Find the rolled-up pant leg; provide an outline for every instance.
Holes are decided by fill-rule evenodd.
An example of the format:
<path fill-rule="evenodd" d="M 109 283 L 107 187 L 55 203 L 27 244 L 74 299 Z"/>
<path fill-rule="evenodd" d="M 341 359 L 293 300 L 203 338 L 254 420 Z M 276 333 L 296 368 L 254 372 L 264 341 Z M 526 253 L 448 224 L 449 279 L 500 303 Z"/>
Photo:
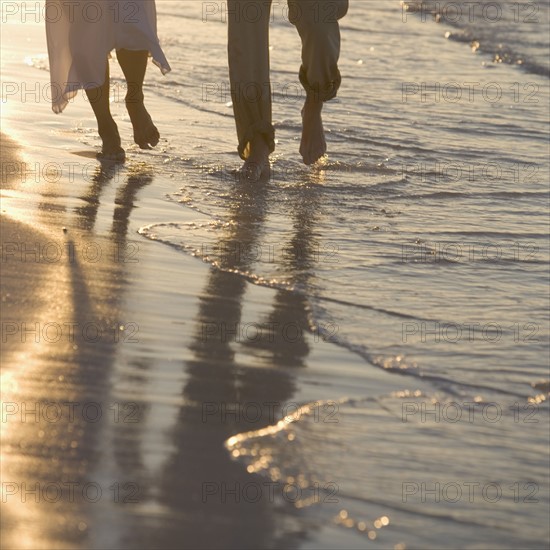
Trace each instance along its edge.
<path fill-rule="evenodd" d="M 336 95 L 341 83 L 341 77 L 338 67 L 338 61 L 340 53 L 340 33 L 338 20 L 346 14 L 348 9 L 349 0 L 288 0 L 289 12 L 289 19 L 296 26 L 302 41 L 302 63 L 299 74 L 300 80 L 308 95 L 317 100 L 326 101 L 333 99 Z"/>
<path fill-rule="evenodd" d="M 228 0 L 228 52 L 231 92 L 238 139 L 238 151 L 241 158 L 246 159 L 250 153 L 250 142 L 258 135 L 263 136 L 271 153 L 274 149 L 274 130 L 272 123 L 271 89 L 269 75 L 269 23 L 271 0 Z"/>

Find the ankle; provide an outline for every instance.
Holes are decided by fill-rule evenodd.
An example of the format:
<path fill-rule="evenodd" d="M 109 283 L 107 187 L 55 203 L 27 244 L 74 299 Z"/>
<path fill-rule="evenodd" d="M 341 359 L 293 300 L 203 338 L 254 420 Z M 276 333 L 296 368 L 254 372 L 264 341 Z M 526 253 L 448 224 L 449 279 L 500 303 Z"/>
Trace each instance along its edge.
<path fill-rule="evenodd" d="M 321 112 L 323 107 L 323 101 L 319 100 L 316 96 L 312 94 L 307 94 L 306 99 L 304 104 L 304 108 L 306 108 L 309 110 Z"/>
<path fill-rule="evenodd" d="M 138 92 L 128 93 L 125 98 L 125 102 L 127 106 L 138 105 L 143 104 L 144 102 L 144 95 L 142 91 Z"/>
<path fill-rule="evenodd" d="M 250 145 L 250 156 L 268 157 L 270 152 L 269 147 L 266 141 L 262 135 L 257 135 L 251 140 Z"/>
<path fill-rule="evenodd" d="M 116 123 L 112 120 L 110 122 L 98 125 L 98 132 L 102 140 L 105 141 L 107 140 L 112 141 L 118 140 L 120 143 L 120 138 L 118 130 Z"/>

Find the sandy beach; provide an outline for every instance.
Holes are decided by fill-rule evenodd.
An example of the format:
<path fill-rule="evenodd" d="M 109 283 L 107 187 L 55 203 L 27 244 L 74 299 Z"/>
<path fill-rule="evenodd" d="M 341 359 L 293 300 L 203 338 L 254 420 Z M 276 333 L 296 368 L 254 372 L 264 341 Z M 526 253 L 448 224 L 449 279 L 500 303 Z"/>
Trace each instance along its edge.
<path fill-rule="evenodd" d="M 21 194 L 16 198 L 21 218 L 2 215 L 2 324 L 3 450 L 2 473 L 7 504 L 1 517 L 4 548 L 101 548 L 101 533 L 107 522 L 121 534 L 122 547 L 135 548 L 156 544 L 163 548 L 234 548 L 237 542 L 230 537 L 240 521 L 247 530 L 251 548 L 261 543 L 270 528 L 269 498 L 263 505 L 243 503 L 240 507 L 210 496 L 210 503 L 203 501 L 204 484 L 211 488 L 251 482 L 245 468 L 232 462 L 223 442 L 234 433 L 264 427 L 280 416 L 280 409 L 287 404 L 307 402 L 307 392 L 296 389 L 295 366 L 319 372 L 344 359 L 309 337 L 285 349 L 284 359 L 294 366 L 281 370 L 272 355 L 281 344 L 275 338 L 259 348 L 238 345 L 238 359 L 217 328 L 247 321 L 241 312 L 247 283 L 237 276 L 209 270 L 208 266 L 138 238 L 131 214 L 142 205 L 139 192 L 154 180 L 149 173 L 130 174 L 116 187 L 98 165 L 98 180 L 88 185 L 80 181 L 71 195 L 51 193 L 42 196 L 29 224 L 25 210 L 35 199 Z M 151 483 L 142 465 L 163 450 L 158 446 L 169 445 L 172 459 L 161 480 Z M 261 404 L 261 414 L 245 418 L 220 412 L 222 405 Z M 112 210 L 102 218 L 98 216 L 103 185 L 117 188 Z M 255 287 L 251 301 L 255 310 L 267 307 L 275 292 Z M 173 397 L 153 417 L 149 416 L 157 392 L 172 387 Z M 14 142 L 3 143 L 2 166 L 20 162 Z M 300 320 L 300 303 L 280 303 L 280 316 Z M 138 503 L 160 490 L 161 509 L 147 511 Z M 188 507 L 199 506 L 183 524 L 172 515 Z M 14 174 L 3 188 L 18 194 L 20 175 Z M 151 384 L 148 372 L 161 366 L 165 374 Z M 177 431 L 160 438 L 178 414 Z M 303 362 L 304 346 L 312 348 L 309 358 Z M 73 215 L 68 215 L 68 205 L 77 205 Z"/>
<path fill-rule="evenodd" d="M 238 181 L 234 122 L 227 90 L 226 19 L 195 1 L 159 0 L 159 34 L 173 72 L 165 77 L 150 63 L 146 81 L 146 102 L 163 136 L 154 151 L 140 151 L 133 142 L 120 68 L 112 59 L 112 108 L 128 158 L 122 166 L 97 161 L 100 142 L 89 102 L 79 93 L 61 116 L 52 114 L 43 20 L 15 15 L 2 24 L 1 258 L 1 546 L 7 550 L 319 548 L 547 548 L 549 537 L 547 314 L 547 192 L 548 82 L 538 50 L 533 55 L 535 72 L 494 60 L 489 53 L 502 34 L 474 49 L 455 27 L 432 24 L 383 1 L 355 2 L 343 23 L 342 94 L 325 112 L 330 157 L 311 169 L 299 163 L 300 98 L 298 35 L 274 5 L 271 54 L 277 144 L 271 181 L 259 184 Z M 465 90 L 461 101 L 442 101 L 446 83 L 478 83 L 474 99 Z M 481 91 L 499 87 L 503 99 L 488 101 Z M 538 46 L 531 32 L 526 48 Z"/>
<path fill-rule="evenodd" d="M 342 362 L 360 371 L 363 363 L 309 332 L 302 299 L 264 288 L 138 237 L 134 213 L 155 204 L 154 177 L 144 163 L 126 168 L 120 181 L 111 181 L 109 167 L 98 166 L 93 182 L 75 181 L 68 190 L 40 193 L 41 180 L 29 196 L 21 188 L 22 161 L 14 142 L 3 138 L 2 167 L 20 166 L 5 182 L 4 210 L 2 220 L 2 287 L 3 491 L 2 537 L 4 548 L 107 548 L 102 534 L 108 525 L 120 548 L 150 547 L 173 548 L 212 548 L 261 547 L 288 529 L 277 519 L 272 486 L 233 461 L 223 443 L 232 435 L 266 427 L 281 418 L 281 409 L 294 415 L 299 405 L 328 397 L 314 387 L 317 380 Z M 259 325 L 254 319 L 273 303 L 272 324 L 299 323 L 305 336 L 290 343 L 268 325 L 254 346 L 238 332 Z M 146 468 L 165 452 L 171 457 L 160 479 L 151 479 Z M 247 243 L 252 237 L 254 216 L 243 210 L 238 238 Z M 373 373 L 372 384 L 381 393 L 392 387 L 385 372 Z M 248 501 L 238 492 L 247 487 L 255 501 Z M 256 501 L 255 486 L 264 494 Z M 244 543 L 239 533 L 244 529 L 247 533 Z M 160 369 L 162 374 L 151 377 L 151 372 Z M 331 546 L 330 535 L 322 544 Z"/>
<path fill-rule="evenodd" d="M 21 144 L 3 136 L 2 295 L 3 486 L 2 543 L 4 548 L 107 548 L 116 540 L 117 548 L 252 548 L 296 544 L 303 536 L 288 517 L 281 521 L 277 507 L 293 506 L 273 485 L 233 460 L 224 443 L 230 436 L 276 424 L 284 412 L 292 417 L 303 403 L 330 398 L 329 392 L 316 386 L 339 364 L 363 374 L 363 361 L 331 344 L 309 329 L 304 300 L 284 291 L 266 288 L 140 237 L 137 229 L 156 212 L 165 217 L 171 206 L 160 202 L 159 186 L 171 186 L 150 167 L 144 154 L 122 166 L 102 165 L 68 139 L 42 152 L 36 151 L 30 130 Z M 251 243 L 261 215 L 262 194 L 246 184 L 239 191 L 236 234 L 230 229 L 226 240 Z M 343 538 L 336 525 L 328 528 L 321 544 L 314 532 L 307 534 L 311 544 L 329 547 L 337 540 L 350 539 L 350 546 L 360 545 L 363 536 L 349 532 Z M 381 394 L 394 388 L 389 374 L 373 370 L 371 384 Z M 227 255 L 225 268 L 246 268 L 244 257 Z M 270 327 L 300 326 L 300 338 Z M 171 214 L 180 222 L 192 221 L 174 203 Z M 271 310 L 269 320 L 258 333 L 261 318 Z M 150 468 L 161 466 L 160 475 L 151 477 Z"/>

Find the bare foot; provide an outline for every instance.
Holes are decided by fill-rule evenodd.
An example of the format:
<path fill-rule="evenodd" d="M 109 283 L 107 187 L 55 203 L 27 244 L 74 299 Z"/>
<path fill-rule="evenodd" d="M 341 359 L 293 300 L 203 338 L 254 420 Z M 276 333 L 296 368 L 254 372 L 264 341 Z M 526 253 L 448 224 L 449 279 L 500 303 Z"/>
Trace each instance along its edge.
<path fill-rule="evenodd" d="M 142 149 L 150 149 L 158 144 L 160 139 L 160 135 L 143 103 L 144 102 L 127 102 L 126 105 L 132 124 L 134 133 L 134 141 Z"/>
<path fill-rule="evenodd" d="M 262 136 L 258 136 L 250 142 L 250 154 L 244 163 L 240 171 L 240 172 L 247 180 L 254 181 L 258 181 L 263 177 L 268 176 L 270 168 L 269 161 L 269 148 L 265 140 Z"/>
<path fill-rule="evenodd" d="M 300 150 L 303 160 L 306 165 L 311 165 L 320 159 L 326 153 L 327 148 L 321 114 L 323 103 L 307 97 L 302 112 L 303 129 Z"/>
<path fill-rule="evenodd" d="M 116 123 L 114 121 L 110 121 L 106 127 L 99 127 L 99 133 L 102 140 L 102 149 L 100 153 L 98 153 L 97 157 L 100 161 L 119 162 L 125 162 L 125 152 L 121 145 L 121 141 Z"/>
<path fill-rule="evenodd" d="M 110 150 L 103 148 L 101 152 L 96 155 L 99 161 L 105 162 L 124 163 L 126 159 L 125 153 L 124 149 L 120 148 L 116 150 Z"/>

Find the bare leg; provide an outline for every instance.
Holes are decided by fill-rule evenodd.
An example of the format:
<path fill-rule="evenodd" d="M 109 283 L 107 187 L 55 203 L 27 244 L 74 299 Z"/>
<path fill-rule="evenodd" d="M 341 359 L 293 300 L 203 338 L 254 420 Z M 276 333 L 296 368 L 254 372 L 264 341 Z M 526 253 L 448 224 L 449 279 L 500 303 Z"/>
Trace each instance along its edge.
<path fill-rule="evenodd" d="M 302 118 L 303 124 L 300 151 L 304 162 L 307 166 L 313 164 L 326 154 L 327 148 L 321 114 L 323 103 L 312 95 L 307 97 L 302 110 Z"/>
<path fill-rule="evenodd" d="M 338 64 L 340 49 L 340 33 L 338 21 L 347 14 L 348 0 L 288 0 L 289 10 L 289 18 L 296 27 L 300 35 L 302 43 L 302 65 L 300 69 L 300 80 L 306 91 L 307 96 L 302 112 L 303 125 L 300 152 L 306 165 L 313 164 L 325 154 L 327 149 L 321 114 L 324 102 L 331 100 L 336 96 L 341 80 Z"/>
<path fill-rule="evenodd" d="M 127 109 L 133 126 L 134 136 L 134 141 L 138 144 L 141 149 L 150 149 L 158 144 L 160 137 L 159 133 L 144 105 L 143 83 L 147 66 L 148 54 L 147 50 L 136 51 L 121 49 L 117 51 L 117 57 L 127 82 L 128 91 L 125 100 Z"/>
<path fill-rule="evenodd" d="M 110 112 L 109 99 L 109 89 L 110 83 L 109 66 L 107 61 L 105 80 L 101 87 L 85 90 L 95 115 L 98 126 L 98 131 L 103 143 L 101 152 L 98 157 L 105 160 L 110 160 L 122 163 L 125 159 L 125 153 L 121 146 L 121 142 L 117 126 Z"/>

